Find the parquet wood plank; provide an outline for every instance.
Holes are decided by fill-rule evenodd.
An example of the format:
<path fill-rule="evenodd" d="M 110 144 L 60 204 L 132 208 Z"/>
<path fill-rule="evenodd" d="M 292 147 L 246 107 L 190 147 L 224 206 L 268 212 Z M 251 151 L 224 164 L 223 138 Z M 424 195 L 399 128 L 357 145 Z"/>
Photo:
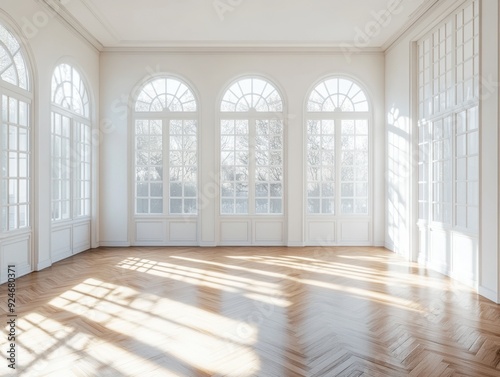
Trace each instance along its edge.
<path fill-rule="evenodd" d="M 224 247 L 211 249 L 189 248 L 96 248 L 57 263 L 45 270 L 17 279 L 17 338 L 18 376 L 69 376 L 252 377 L 395 377 L 404 376 L 439 377 L 500 377 L 500 307 L 453 280 L 402 259 L 384 249 L 363 247 L 340 248 Z M 0 312 L 5 319 L 7 304 L 7 290 L 4 284 L 0 289 Z M 0 349 L 7 349 L 6 331 L 0 339 Z M 0 375 L 9 376 L 5 361 L 0 367 Z"/>

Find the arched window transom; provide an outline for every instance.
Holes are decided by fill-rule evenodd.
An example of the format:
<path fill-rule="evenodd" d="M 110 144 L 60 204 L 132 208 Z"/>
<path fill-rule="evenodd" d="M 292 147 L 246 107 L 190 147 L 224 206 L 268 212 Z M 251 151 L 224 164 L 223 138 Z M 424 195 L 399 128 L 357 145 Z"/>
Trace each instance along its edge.
<path fill-rule="evenodd" d="M 140 112 L 161 112 L 165 111 L 176 112 L 197 112 L 197 103 L 194 95 L 187 85 L 174 78 L 158 78 L 144 85 L 139 95 L 135 107 L 135 111 Z"/>
<path fill-rule="evenodd" d="M 55 69 L 52 80 L 52 103 L 83 117 L 90 118 L 89 97 L 88 92 L 85 84 L 77 70 L 68 64 L 61 64 Z"/>
<path fill-rule="evenodd" d="M 29 89 L 29 77 L 26 63 L 24 59 L 20 43 L 17 40 L 6 28 L 0 25 L 0 78 L 4 81 L 25 90 Z"/>
<path fill-rule="evenodd" d="M 258 112 L 283 112 L 283 103 L 281 97 L 275 87 L 265 80 L 257 78 L 249 78 L 240 80 L 232 85 L 226 92 L 221 103 L 221 112 L 247 112 L 253 109 Z"/>
<path fill-rule="evenodd" d="M 355 83 L 350 80 L 341 78 L 333 78 L 324 81 L 315 87 L 312 92 L 308 101 L 307 110 L 311 112 L 367 112 L 369 109 L 367 98 L 363 90 Z"/>

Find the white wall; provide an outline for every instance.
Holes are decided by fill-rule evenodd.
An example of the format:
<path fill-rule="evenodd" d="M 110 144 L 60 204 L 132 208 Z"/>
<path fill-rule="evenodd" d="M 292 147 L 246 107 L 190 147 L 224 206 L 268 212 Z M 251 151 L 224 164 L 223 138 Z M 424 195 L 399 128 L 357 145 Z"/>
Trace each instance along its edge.
<path fill-rule="evenodd" d="M 499 204 L 500 188 L 499 184 L 500 152 L 499 134 L 498 130 L 500 118 L 499 110 L 500 104 L 499 88 L 500 76 L 499 71 L 500 67 L 499 60 L 500 11 L 498 1 L 482 1 L 482 44 L 481 79 L 484 85 L 481 91 L 480 122 L 480 148 L 481 154 L 480 165 L 480 244 L 478 293 L 500 304 L 500 211 Z"/>
<path fill-rule="evenodd" d="M 51 233 L 50 196 L 50 105 L 51 78 L 53 71 L 57 64 L 64 61 L 73 63 L 87 80 L 92 98 L 92 123 L 97 124 L 99 109 L 99 52 L 66 25 L 61 22 L 44 6 L 35 0 L 28 1 L 12 1 L 2 2 L 2 8 L 0 12 L 0 21 L 11 27 L 22 40 L 29 53 L 31 66 L 33 68 L 34 88 L 33 126 L 34 142 L 32 171 L 34 180 L 34 205 L 31 212 L 31 222 L 35 229 L 33 246 L 34 252 L 33 271 L 51 266 L 52 260 L 50 253 Z M 93 232 L 94 245 L 96 245 L 97 237 L 96 228 Z M 94 212 L 93 223 L 98 223 Z"/>
<path fill-rule="evenodd" d="M 284 94 L 288 112 L 287 146 L 288 152 L 287 201 L 288 229 L 285 244 L 293 246 L 303 245 L 305 241 L 304 235 L 303 146 L 304 102 L 307 94 L 318 80 L 328 75 L 345 74 L 357 79 L 366 87 L 374 108 L 373 132 L 375 157 L 374 164 L 374 202 L 375 210 L 373 243 L 383 245 L 384 239 L 384 213 L 383 202 L 384 182 L 383 171 L 385 150 L 384 129 L 384 55 L 375 53 L 353 55 L 351 63 L 341 54 L 305 51 L 296 53 L 236 52 L 179 53 L 113 52 L 103 53 L 101 59 L 101 115 L 107 126 L 100 152 L 100 190 L 101 194 L 100 213 L 100 245 L 129 245 L 133 229 L 128 229 L 129 203 L 129 167 L 133 162 L 129 148 L 129 96 L 138 84 L 153 74 L 168 73 L 178 75 L 188 81 L 199 95 L 201 108 L 201 169 L 202 173 L 200 185 L 201 197 L 209 199 L 201 207 L 201 225 L 199 245 L 212 246 L 218 244 L 217 216 L 213 191 L 217 192 L 217 174 L 215 141 L 217 126 L 217 102 L 224 88 L 233 80 L 242 74 L 258 74 L 267 77 L 277 84 Z"/>
<path fill-rule="evenodd" d="M 406 257 L 410 257 L 410 231 L 411 223 L 410 214 L 411 210 L 410 193 L 410 176 L 412 171 L 411 158 L 411 144 L 410 123 L 411 117 L 409 92 L 410 94 L 410 72 L 409 41 L 406 39 L 386 53 L 386 79 L 385 86 L 387 129 L 387 156 L 385 177 L 386 181 L 387 209 L 386 214 L 386 247 Z"/>

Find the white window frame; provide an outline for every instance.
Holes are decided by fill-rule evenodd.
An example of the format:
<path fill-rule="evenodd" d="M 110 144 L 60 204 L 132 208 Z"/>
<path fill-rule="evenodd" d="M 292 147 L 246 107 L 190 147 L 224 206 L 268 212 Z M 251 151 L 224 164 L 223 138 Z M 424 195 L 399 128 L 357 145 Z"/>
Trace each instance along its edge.
<path fill-rule="evenodd" d="M 93 164 L 92 151 L 92 130 L 90 102 L 88 87 L 78 69 L 71 64 L 63 63 L 56 67 L 52 78 L 51 99 L 51 169 L 52 173 L 51 190 L 51 218 L 53 223 L 60 223 L 68 221 L 90 219 L 92 215 L 92 168 Z M 55 121 L 56 117 L 67 118 L 69 131 L 63 136 L 62 125 L 59 133 Z M 59 81 L 64 78 L 58 76 L 57 72 L 63 69 L 68 69 L 72 72 L 70 81 Z M 58 139 L 66 139 L 69 149 L 66 154 L 61 145 L 61 150 L 56 151 Z M 63 184 L 68 185 L 68 196 L 61 197 L 61 189 Z M 67 216 L 62 218 L 62 210 L 64 201 L 69 207 Z M 83 201 L 86 213 L 80 214 L 77 208 L 81 207 Z M 56 183 L 59 187 L 57 198 L 54 197 Z M 81 140 L 81 131 L 83 127 L 85 140 Z M 71 86 L 70 94 L 68 92 L 66 83 Z M 63 176 L 64 172 L 61 168 L 66 168 L 66 176 Z M 61 89 L 63 91 L 62 96 L 57 95 Z M 79 101 L 79 106 L 75 106 L 75 101 Z M 54 211 L 57 204 L 59 211 Z M 76 196 L 82 190 L 83 194 Z M 59 157 L 56 153 L 62 154 Z M 60 214 L 55 217 L 55 213 Z"/>
<path fill-rule="evenodd" d="M 477 237 L 479 229 L 479 140 L 478 120 L 479 98 L 479 1 L 470 1 L 462 6 L 439 25 L 417 42 L 418 76 L 419 170 L 418 178 L 419 192 L 418 225 L 422 227 L 456 231 Z M 450 122 L 448 134 L 442 135 L 438 132 L 438 127 L 446 121 Z M 444 218 L 438 216 L 439 210 L 443 206 L 448 208 Z M 459 193 L 459 184 L 466 185 L 466 193 Z M 470 12 L 471 19 L 464 25 L 465 13 Z M 459 149 L 462 138 L 465 143 L 464 147 L 465 155 Z M 473 33 L 465 37 L 464 29 Z M 448 151 L 448 156 L 442 155 L 445 147 Z M 465 165 L 460 170 L 459 165 L 464 161 Z M 445 169 L 449 176 L 444 180 Z M 471 55 L 465 58 L 465 51 Z M 449 200 L 442 197 L 445 193 Z M 465 224 L 461 217 L 465 215 Z M 447 161 L 447 166 L 440 166 Z"/>
<path fill-rule="evenodd" d="M 32 168 L 32 107 L 33 95 L 31 91 L 31 78 L 24 49 L 16 36 L 4 24 L 0 23 L 0 35 L 11 41 L 0 39 L 0 45 L 10 58 L 11 62 L 10 66 L 2 67 L 0 74 L 0 118 L 2 122 L 0 136 L 0 155 L 2 170 L 6 170 L 0 176 L 0 181 L 2 196 L 0 200 L 0 235 L 8 235 L 26 232 L 31 232 L 32 226 L 31 222 L 33 197 Z M 26 105 L 26 117 L 22 123 L 19 118 L 19 110 L 21 102 Z M 16 104 L 16 119 L 9 117 L 11 98 Z M 25 200 L 21 202 L 19 196 L 21 181 L 25 181 Z M 15 174 L 10 172 L 11 167 L 9 155 L 16 155 Z M 19 144 L 19 134 L 25 134 L 25 148 L 21 148 Z M 21 172 L 19 155 L 25 156 L 25 171 Z M 11 201 L 10 196 L 12 191 L 16 191 L 16 200 Z M 25 210 L 24 222 L 20 223 L 20 213 Z M 14 80 L 6 75 L 9 70 L 14 73 Z M 5 99 L 7 103 L 8 115 L 3 111 Z M 9 132 L 15 130 L 15 137 L 11 139 Z M 10 216 L 11 212 L 15 216 L 11 222 Z M 15 190 L 11 190 L 11 184 L 15 185 Z"/>
<path fill-rule="evenodd" d="M 331 76 L 320 81 L 309 94 L 306 101 L 305 146 L 305 172 L 304 176 L 305 188 L 305 206 L 304 210 L 307 217 L 326 217 L 347 219 L 372 216 L 372 171 L 373 167 L 372 158 L 372 147 L 371 106 L 366 92 L 361 85 L 351 78 L 342 76 Z M 361 151 L 366 154 L 368 160 L 366 164 L 367 176 L 365 180 L 342 180 L 342 167 L 349 168 L 354 165 L 343 165 L 342 160 L 343 153 L 342 145 L 343 137 L 353 135 L 342 135 L 342 125 L 344 121 L 364 122 L 367 128 L 367 133 L 359 136 L 367 137 L 367 150 Z M 310 146 L 309 138 L 319 133 L 310 134 L 309 130 L 310 122 L 330 122 L 333 126 L 333 132 L 326 134 L 333 137 L 333 148 L 327 148 L 334 154 L 332 163 L 324 165 L 313 165 L 333 169 L 333 180 L 309 180 L 309 150 Z M 351 200 L 366 200 L 366 212 L 358 213 L 354 211 L 350 213 L 342 213 L 342 199 Z M 366 195 L 356 195 L 356 191 L 351 195 L 342 195 L 342 183 L 356 185 L 357 183 L 366 185 Z M 309 195 L 309 185 L 319 184 L 321 190 L 322 184 L 333 184 L 334 195 L 322 195 L 321 191 L 316 195 Z M 320 212 L 313 212 L 309 210 L 309 199 L 319 200 Z M 334 202 L 329 205 L 333 207 L 333 212 L 323 210 L 323 198 Z M 331 99 L 332 103 L 326 103 Z M 341 88 L 350 88 L 346 90 Z"/>
<path fill-rule="evenodd" d="M 218 211 L 219 217 L 284 217 L 286 210 L 286 147 L 285 142 L 286 138 L 285 107 L 282 94 L 271 80 L 260 76 L 253 75 L 239 78 L 231 83 L 225 91 L 219 105 L 218 142 L 218 164 L 220 173 Z M 268 149 L 269 155 L 274 152 L 281 153 L 281 166 L 282 176 L 280 181 L 270 179 L 259 181 L 257 177 L 257 162 L 256 158 L 258 130 L 258 121 L 269 122 L 271 129 L 273 121 L 279 123 L 281 128 L 281 134 L 272 133 L 281 137 L 281 149 Z M 237 180 L 223 180 L 223 159 L 222 154 L 226 152 L 246 152 L 248 161 L 247 168 L 247 180 L 242 182 L 247 184 L 247 201 L 247 212 L 237 212 L 235 203 L 239 200 L 236 191 Z M 232 150 L 222 150 L 222 132 L 223 122 L 247 122 L 247 135 L 248 151 Z M 258 196 L 256 189 L 258 184 L 268 185 L 268 196 Z M 223 212 L 223 201 L 234 199 L 233 212 Z M 231 183 L 235 185 L 233 189 L 235 193 L 231 196 L 223 194 L 224 186 Z M 257 202 L 267 200 L 267 211 L 258 211 Z M 281 185 L 281 196 L 271 194 L 271 187 Z M 281 211 L 277 212 L 271 212 L 271 203 L 276 203 L 279 199 Z M 269 164 L 261 168 L 270 170 L 278 165 Z M 251 90 L 241 86 L 250 81 Z M 244 167 L 244 165 L 237 165 L 235 160 L 233 167 Z"/>
<path fill-rule="evenodd" d="M 139 88 L 132 114 L 132 149 L 133 161 L 132 214 L 133 218 L 158 218 L 173 217 L 194 218 L 198 217 L 200 211 L 199 204 L 199 137 L 200 133 L 199 110 L 199 102 L 191 85 L 181 78 L 169 74 L 157 76 L 145 82 Z M 138 185 L 143 181 L 138 181 L 136 173 L 137 165 L 137 139 L 136 126 L 140 121 L 157 122 L 161 128 L 162 179 L 155 182 L 162 184 L 161 196 L 152 196 L 150 191 L 147 196 L 138 196 Z M 197 172 L 188 174 L 195 178 L 190 180 L 182 179 L 182 196 L 171 196 L 171 184 L 177 184 L 177 181 L 171 181 L 170 168 L 193 169 Z M 153 90 L 162 91 L 154 98 L 146 94 L 146 88 L 152 88 L 164 79 L 167 86 L 180 84 L 183 91 L 179 97 L 178 92 L 174 93 L 174 101 L 162 99 L 162 95 L 170 96 L 169 88 L 157 88 Z M 151 200 L 162 200 L 162 211 L 157 213 L 145 212 L 138 212 L 138 200 L 145 200 L 146 198 L 151 204 Z M 188 137 L 195 138 L 195 148 L 184 148 L 172 150 L 171 145 L 171 136 L 180 136 L 183 144 Z M 172 165 L 170 154 L 176 151 L 180 151 L 181 155 L 191 154 L 190 160 L 195 159 L 195 164 Z M 174 122 L 183 122 L 182 132 L 170 135 Z M 173 212 L 171 203 L 182 199 L 182 212 Z M 188 134 L 186 130 L 191 122 L 195 124 L 190 127 L 196 129 Z M 186 204 L 194 202 L 195 206 L 194 210 L 185 211 L 186 208 L 192 208 Z M 194 186 L 190 188 L 191 194 L 186 194 L 188 186 Z M 191 155 L 195 152 L 195 158 Z M 183 162 L 187 158 L 183 157 Z M 152 183 L 148 179 L 147 183 Z M 185 101 L 181 101 L 183 97 Z"/>

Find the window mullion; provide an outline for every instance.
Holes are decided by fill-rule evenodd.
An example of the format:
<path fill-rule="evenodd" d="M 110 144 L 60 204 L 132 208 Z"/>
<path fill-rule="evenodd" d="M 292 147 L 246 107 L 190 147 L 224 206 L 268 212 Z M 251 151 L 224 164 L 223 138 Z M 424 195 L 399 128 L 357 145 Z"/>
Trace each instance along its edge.
<path fill-rule="evenodd" d="M 457 166 L 456 149 L 457 123 L 458 112 L 460 111 L 457 107 L 458 103 L 457 98 L 457 86 L 458 82 L 457 77 L 458 72 L 457 67 L 457 17 L 455 14 L 451 19 L 451 41 L 452 51 L 451 55 L 452 75 L 452 82 L 453 86 L 452 97 L 453 110 L 449 114 L 452 118 L 452 123 L 450 133 L 451 139 L 451 161 L 450 165 L 452 170 L 451 183 L 452 190 L 451 203 L 451 229 L 455 229 L 457 223 L 456 219 L 457 212 L 456 203 L 457 177 L 456 170 Z"/>
<path fill-rule="evenodd" d="M 456 172 L 457 162 L 456 153 L 457 125 L 457 119 L 458 115 L 455 111 L 450 115 L 451 119 L 451 126 L 450 135 L 451 139 L 450 146 L 451 149 L 450 154 L 450 165 L 452 170 L 451 175 L 451 185 L 452 189 L 451 196 L 451 228 L 453 229 L 457 226 L 456 218 L 457 210 L 456 212 L 457 198 L 456 192 L 457 188 L 457 176 Z"/>
<path fill-rule="evenodd" d="M 249 152 L 248 175 L 249 180 L 248 185 L 248 207 L 248 211 L 249 215 L 255 215 L 255 209 L 256 203 L 255 199 L 256 193 L 255 194 L 256 186 L 256 127 L 256 119 L 251 117 L 249 119 Z"/>
<path fill-rule="evenodd" d="M 162 151 L 163 175 L 162 179 L 163 185 L 163 214 L 170 214 L 170 163 L 169 159 L 170 153 L 170 118 L 165 118 L 161 120 L 162 132 Z"/>
<path fill-rule="evenodd" d="M 341 215 L 341 167 L 342 156 L 341 145 L 341 131 L 342 119 L 335 119 L 334 122 L 334 146 L 335 144 L 334 157 L 335 164 L 334 168 L 335 186 L 334 200 L 335 206 L 333 215 L 337 216 Z"/>
<path fill-rule="evenodd" d="M 74 152 L 77 150 L 77 143 L 75 130 L 76 124 L 75 120 L 72 118 L 70 118 L 70 128 L 69 132 L 70 144 L 69 159 L 70 168 L 69 166 L 70 174 L 70 184 L 69 201 L 70 199 L 69 208 L 69 219 L 73 221 L 75 211 L 76 201 L 74 193 L 75 191 L 75 183 L 77 180 L 77 174 L 78 168 L 71 168 L 76 166 L 77 162 L 78 162 Z"/>

